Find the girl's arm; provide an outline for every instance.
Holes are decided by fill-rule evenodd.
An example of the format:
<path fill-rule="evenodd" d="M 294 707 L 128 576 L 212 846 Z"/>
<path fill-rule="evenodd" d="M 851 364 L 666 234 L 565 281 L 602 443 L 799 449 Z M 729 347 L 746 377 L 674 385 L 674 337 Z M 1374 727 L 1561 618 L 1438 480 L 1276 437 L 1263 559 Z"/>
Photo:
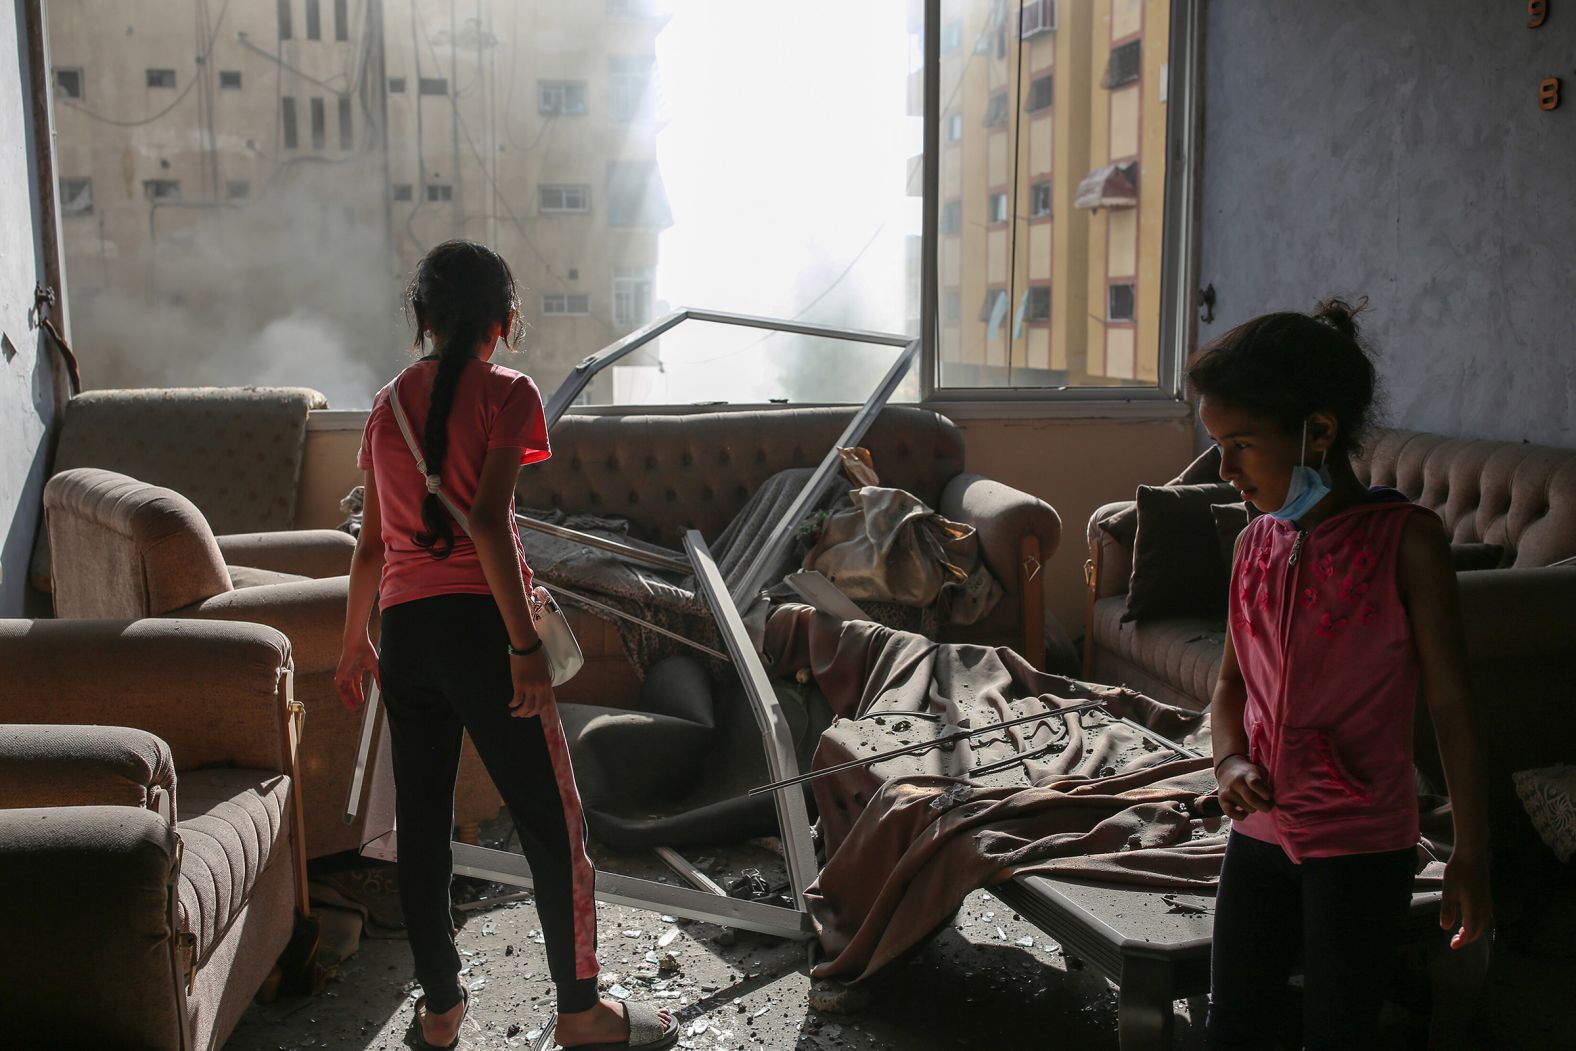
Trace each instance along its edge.
<path fill-rule="evenodd" d="M 370 470 L 364 474 L 363 519 L 351 562 L 346 618 L 339 665 L 336 671 L 336 686 L 343 704 L 351 711 L 357 711 L 364 702 L 364 680 L 367 673 L 377 676 L 377 656 L 368 632 L 370 615 L 376 596 L 385 556 L 374 475 Z"/>
<path fill-rule="evenodd" d="M 469 515 L 470 533 L 484 574 L 506 626 L 511 644 L 518 649 L 535 648 L 539 641 L 530 613 L 516 543 L 511 504 L 523 449 L 506 447 L 489 449 L 484 459 L 475 498 Z M 510 704 L 513 715 L 525 717 L 541 714 L 553 700 L 550 675 L 545 656 L 539 647 L 531 655 L 509 657 L 516 694 Z"/>
<path fill-rule="evenodd" d="M 1433 516 L 1412 515 L 1402 534 L 1398 567 L 1399 578 L 1422 671 L 1424 690 L 1435 730 L 1452 809 L 1456 843 L 1446 869 L 1440 925 L 1448 930 L 1462 924 L 1450 943 L 1454 949 L 1474 941 L 1492 926 L 1492 907 L 1488 879 L 1488 830 L 1465 658 L 1465 634 L 1460 614 L 1457 582 L 1443 525 Z"/>
<path fill-rule="evenodd" d="M 1228 817 L 1241 818 L 1253 811 L 1268 811 L 1273 805 L 1273 795 L 1267 772 L 1248 758 L 1249 746 L 1243 716 L 1247 698 L 1246 688 L 1234 651 L 1228 625 L 1221 665 L 1209 708 L 1212 746 L 1220 802 Z M 1240 533 L 1236 542 L 1239 549 L 1243 537 Z M 1233 568 L 1237 561 L 1234 549 Z"/>

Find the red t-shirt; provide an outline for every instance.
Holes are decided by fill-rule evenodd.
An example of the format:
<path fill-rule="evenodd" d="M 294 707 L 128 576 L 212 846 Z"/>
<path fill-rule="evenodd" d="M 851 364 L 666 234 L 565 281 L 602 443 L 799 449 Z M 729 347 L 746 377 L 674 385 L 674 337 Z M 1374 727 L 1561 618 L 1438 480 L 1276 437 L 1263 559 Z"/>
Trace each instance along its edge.
<path fill-rule="evenodd" d="M 385 554 L 379 601 L 380 608 L 442 594 L 491 594 L 471 539 L 456 524 L 454 548 L 447 558 L 435 559 L 430 550 L 415 544 L 414 534 L 426 532 L 421 509 L 427 494 L 425 480 L 388 404 L 394 383 L 377 393 L 357 456 L 358 467 L 371 472 L 377 489 Z M 440 471 L 444 492 L 467 514 L 473 503 L 485 454 L 495 448 L 521 448 L 520 465 L 542 461 L 551 455 L 541 397 L 533 380 L 518 372 L 477 359 L 466 365 L 458 382 L 449 419 L 449 443 Z M 420 361 L 405 369 L 397 379 L 402 405 L 419 446 L 422 442 L 436 361 Z M 527 588 L 531 585 L 531 572 L 521 553 L 520 563 Z"/>

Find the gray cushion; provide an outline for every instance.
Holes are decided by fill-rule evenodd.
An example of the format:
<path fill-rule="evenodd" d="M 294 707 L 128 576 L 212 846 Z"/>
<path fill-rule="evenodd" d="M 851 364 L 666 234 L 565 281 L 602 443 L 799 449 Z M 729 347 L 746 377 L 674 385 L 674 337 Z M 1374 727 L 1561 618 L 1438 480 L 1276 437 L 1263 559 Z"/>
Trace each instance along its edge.
<path fill-rule="evenodd" d="M 1096 637 L 1101 645 L 1129 663 L 1143 668 L 1181 693 L 1205 703 L 1210 697 L 1217 678 L 1224 644 L 1224 621 L 1218 617 L 1178 617 L 1124 624 L 1124 596 L 1114 596 L 1095 602 L 1093 615 Z"/>

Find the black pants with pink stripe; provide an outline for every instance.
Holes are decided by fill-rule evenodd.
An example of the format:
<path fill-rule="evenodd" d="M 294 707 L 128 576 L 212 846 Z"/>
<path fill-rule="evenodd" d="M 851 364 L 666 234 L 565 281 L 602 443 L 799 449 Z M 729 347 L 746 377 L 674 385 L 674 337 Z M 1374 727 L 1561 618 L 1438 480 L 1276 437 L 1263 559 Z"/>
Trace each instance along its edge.
<path fill-rule="evenodd" d="M 450 897 L 454 797 L 463 731 L 468 732 L 515 822 L 534 881 L 534 895 L 560 1012 L 583 1011 L 597 1003 L 596 929 L 591 866 L 585 850 L 585 827 L 557 712 L 546 718 L 514 718 L 507 710 L 513 695 L 505 626 L 492 596 L 454 593 L 394 605 L 382 613 L 380 679 L 389 722 L 395 780 L 400 895 L 417 974 L 431 1011 L 444 1012 L 460 1001 L 460 961 L 454 942 Z"/>

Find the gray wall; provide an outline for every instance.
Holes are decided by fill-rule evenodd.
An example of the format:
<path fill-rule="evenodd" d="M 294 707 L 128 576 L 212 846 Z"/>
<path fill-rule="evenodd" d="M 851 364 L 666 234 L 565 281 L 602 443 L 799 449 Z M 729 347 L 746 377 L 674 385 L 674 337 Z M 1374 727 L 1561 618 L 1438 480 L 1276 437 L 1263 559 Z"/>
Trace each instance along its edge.
<path fill-rule="evenodd" d="M 21 616 L 30 549 L 38 523 L 48 428 L 54 419 L 54 375 L 41 332 L 32 322 L 33 286 L 44 281 L 43 259 L 37 234 L 39 219 L 39 189 L 33 170 L 34 131 L 29 102 L 29 74 L 21 0 L 13 0 L 0 11 L 0 330 L 6 342 L 0 346 L 0 617 Z"/>
<path fill-rule="evenodd" d="M 1527 29 L 1524 4 L 1478 0 L 1211 0 L 1207 14 L 1201 285 L 1213 283 L 1218 295 L 1215 325 L 1200 325 L 1201 342 L 1256 314 L 1277 309 L 1306 309 L 1328 294 L 1369 295 L 1365 326 L 1377 349 L 1393 425 L 1460 435 L 1576 446 L 1576 13 L 1576 4 L 1556 4 L 1544 28 Z M 1565 99 L 1552 113 L 1538 109 L 1535 84 L 1547 75 L 1561 75 Z"/>

